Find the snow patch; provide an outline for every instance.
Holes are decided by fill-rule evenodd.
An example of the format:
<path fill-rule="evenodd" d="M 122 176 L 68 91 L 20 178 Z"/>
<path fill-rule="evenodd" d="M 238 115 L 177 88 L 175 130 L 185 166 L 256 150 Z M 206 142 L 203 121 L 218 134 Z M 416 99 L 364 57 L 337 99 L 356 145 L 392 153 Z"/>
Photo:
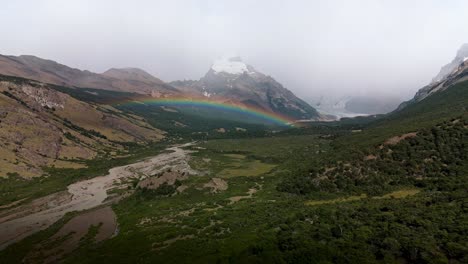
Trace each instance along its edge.
<path fill-rule="evenodd" d="M 231 74 L 241 74 L 245 72 L 249 72 L 247 65 L 241 61 L 237 58 L 224 58 L 219 60 L 215 61 L 211 68 L 212 69 L 217 73 L 223 72 Z"/>

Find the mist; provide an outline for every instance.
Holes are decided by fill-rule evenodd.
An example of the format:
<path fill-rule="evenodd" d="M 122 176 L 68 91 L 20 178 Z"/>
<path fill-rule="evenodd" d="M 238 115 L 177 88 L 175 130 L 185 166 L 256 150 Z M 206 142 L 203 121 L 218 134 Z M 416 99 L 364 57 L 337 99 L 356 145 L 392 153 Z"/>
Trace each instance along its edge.
<path fill-rule="evenodd" d="M 214 60 L 226 54 L 235 54 L 260 71 L 273 77 L 300 97 L 309 98 L 318 96 L 365 95 L 392 96 L 407 99 L 434 77 L 442 66 L 452 60 L 458 48 L 468 40 L 468 28 L 466 24 L 467 1 L 438 1 L 434 0 L 396 1 L 344 1 L 250 1 L 246 0 L 228 1 L 161 1 L 71 0 L 67 1 L 51 0 L 34 1 L 18 0 L 14 1 L 2 1 L 0 12 L 0 53 L 6 55 L 28 54 L 54 60 L 72 67 L 98 72 L 102 72 L 112 67 L 139 67 L 165 81 L 184 79 L 198 79 L 205 74 Z"/>

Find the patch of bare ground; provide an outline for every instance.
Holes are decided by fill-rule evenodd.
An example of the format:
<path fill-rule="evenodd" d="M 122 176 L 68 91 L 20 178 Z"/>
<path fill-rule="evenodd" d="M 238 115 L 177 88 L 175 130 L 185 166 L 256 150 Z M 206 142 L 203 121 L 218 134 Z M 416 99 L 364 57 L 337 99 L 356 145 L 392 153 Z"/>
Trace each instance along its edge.
<path fill-rule="evenodd" d="M 175 215 L 176 216 L 183 216 L 185 217 L 191 215 L 193 213 L 194 213 L 196 208 L 192 208 L 187 210 L 182 211 Z"/>
<path fill-rule="evenodd" d="M 210 208 L 204 208 L 203 210 L 210 212 L 214 212 L 222 208 L 224 208 L 224 206 L 217 204 L 216 207 Z"/>
<path fill-rule="evenodd" d="M 37 199 L 28 204 L 2 212 L 0 216 L 0 250 L 7 246 L 28 236 L 38 231 L 45 229 L 60 219 L 65 214 L 53 209 L 68 203 L 72 200 L 72 195 L 66 192 L 60 192 L 58 193 L 49 195 L 45 197 Z"/>
<path fill-rule="evenodd" d="M 6 209 L 10 208 L 19 204 L 28 198 L 23 198 L 23 199 L 12 202 L 12 203 L 0 206 L 0 210 Z"/>
<path fill-rule="evenodd" d="M 58 232 L 48 239 L 34 248 L 24 259 L 24 263 L 36 263 L 40 259 L 44 263 L 56 263 L 64 256 L 70 253 L 79 247 L 81 243 L 91 242 L 92 243 L 97 243 L 105 240 L 113 236 L 117 228 L 117 223 L 116 216 L 110 206 L 95 209 L 76 216 L 66 223 Z"/>
<path fill-rule="evenodd" d="M 227 190 L 228 188 L 228 183 L 224 180 L 220 178 L 212 178 L 209 182 L 204 184 L 203 187 L 205 188 L 209 188 L 212 190 L 209 192 L 213 193 L 216 193 Z"/>
<path fill-rule="evenodd" d="M 330 167 L 328 168 L 329 167 L 325 168 L 324 174 L 325 174 L 332 171 L 336 170 L 336 167 Z"/>
<path fill-rule="evenodd" d="M 177 121 L 173 121 L 175 126 L 180 127 L 186 127 L 188 126 L 182 123 Z"/>
<path fill-rule="evenodd" d="M 250 188 L 247 193 L 247 195 L 243 196 L 238 196 L 230 197 L 229 199 L 230 203 L 228 204 L 233 204 L 243 199 L 250 199 L 254 196 L 253 195 L 259 190 L 255 188 Z M 261 185 L 258 186 L 261 188 Z"/>
<path fill-rule="evenodd" d="M 138 183 L 138 187 L 148 189 L 158 189 L 162 184 L 173 185 L 174 185 L 177 180 L 181 181 L 187 179 L 188 177 L 188 173 L 184 172 L 168 170 L 168 171 L 163 172 L 147 178 L 142 180 Z"/>
<path fill-rule="evenodd" d="M 186 185 L 182 185 L 178 187 L 177 187 L 176 191 L 179 193 L 181 193 L 185 191 L 185 190 L 189 188 L 190 187 Z"/>
<path fill-rule="evenodd" d="M 0 212 L 0 223 L 3 223 L 13 219 L 17 218 L 37 212 L 49 209 L 70 201 L 72 195 L 65 191 L 63 191 L 33 200 L 31 203 L 20 206 L 7 210 Z"/>
<path fill-rule="evenodd" d="M 196 237 L 193 235 L 183 235 L 185 236 L 180 235 L 180 236 L 175 237 L 159 243 L 153 243 L 152 248 L 153 251 L 158 251 L 164 249 L 168 247 L 172 244 L 176 242 L 181 240 L 185 240 L 190 239 Z"/>
<path fill-rule="evenodd" d="M 416 137 L 417 133 L 418 132 L 411 132 L 413 133 L 402 134 L 404 135 L 392 137 L 388 139 L 384 142 L 384 145 L 395 145 L 399 143 L 401 141 L 405 139 L 410 138 Z"/>
<path fill-rule="evenodd" d="M 162 242 L 153 243 L 152 248 L 155 252 L 156 251 L 162 250 L 168 247 L 174 243 L 181 240 L 185 240 L 195 238 L 195 234 L 191 234 L 187 235 L 180 235 L 176 237 L 166 240 Z M 202 228 L 196 230 L 196 234 L 199 235 L 203 232 L 208 230 L 208 229 L 224 222 L 221 221 L 210 221 L 210 224 Z M 215 235 L 222 235 L 230 232 L 229 228 L 226 229 L 222 228 L 221 230 L 214 234 Z M 183 226 L 182 229 L 184 228 Z"/>
<path fill-rule="evenodd" d="M 138 226 L 142 226 L 143 227 L 152 225 L 156 223 L 165 223 L 176 224 L 180 223 L 180 218 L 183 217 L 187 217 L 191 215 L 191 214 L 195 212 L 196 208 L 195 207 L 190 209 L 181 211 L 177 213 L 174 213 L 168 214 L 162 217 L 146 217 L 142 218 L 138 224 Z"/>
<path fill-rule="evenodd" d="M 377 159 L 378 158 L 374 155 L 370 154 L 371 155 L 368 155 L 364 157 L 364 161 L 373 160 Z"/>
<path fill-rule="evenodd" d="M 163 106 L 160 107 L 160 108 L 165 111 L 168 112 L 172 112 L 176 113 L 179 112 L 175 109 Z"/>

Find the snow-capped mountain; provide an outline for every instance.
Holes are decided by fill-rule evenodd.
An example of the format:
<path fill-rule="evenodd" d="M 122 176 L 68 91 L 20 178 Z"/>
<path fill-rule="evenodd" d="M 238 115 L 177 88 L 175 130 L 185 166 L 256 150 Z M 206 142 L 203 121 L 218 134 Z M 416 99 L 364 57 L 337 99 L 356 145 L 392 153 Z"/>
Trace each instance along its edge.
<path fill-rule="evenodd" d="M 297 97 L 289 90 L 285 88 L 273 78 L 257 71 L 251 66 L 245 63 L 238 57 L 232 58 L 225 58 L 215 61 L 204 77 L 197 81 L 179 81 L 173 82 L 170 84 L 188 94 L 194 94 L 215 100 L 228 101 L 239 103 L 284 115 L 297 120 L 316 120 L 320 119 L 320 115 L 315 109 L 305 102 Z"/>
<path fill-rule="evenodd" d="M 244 73 L 253 73 L 254 71 L 250 66 L 250 68 L 242 61 L 240 57 L 235 57 L 231 58 L 222 58 L 214 62 L 211 68 L 215 73 L 224 73 L 236 75 Z"/>

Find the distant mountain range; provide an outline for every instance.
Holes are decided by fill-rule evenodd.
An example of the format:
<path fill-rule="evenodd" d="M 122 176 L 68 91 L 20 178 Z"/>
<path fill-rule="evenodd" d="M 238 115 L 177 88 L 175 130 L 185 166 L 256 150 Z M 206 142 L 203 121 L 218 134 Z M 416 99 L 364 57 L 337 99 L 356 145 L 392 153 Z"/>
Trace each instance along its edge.
<path fill-rule="evenodd" d="M 92 88 L 125 92 L 132 92 L 157 98 L 202 96 L 207 100 L 220 101 L 227 104 L 231 103 L 248 107 L 254 107 L 263 111 L 278 114 L 293 119 L 319 120 L 320 116 L 315 109 L 297 97 L 291 92 L 271 77 L 258 72 L 251 66 L 244 63 L 238 58 L 225 59 L 216 61 L 206 75 L 198 81 L 178 81 L 168 84 L 140 69 L 135 68 L 111 69 L 101 74 L 75 69 L 53 61 L 43 59 L 33 56 L 6 56 L 0 55 L 0 74 L 21 77 L 47 83 L 71 87 Z"/>
<path fill-rule="evenodd" d="M 179 92 L 172 87 L 166 84 L 162 81 L 139 69 L 111 69 L 103 74 L 99 74 L 88 71 L 84 71 L 66 66 L 58 63 L 54 61 L 42 59 L 34 56 L 24 55 L 16 57 L 14 56 L 6 56 L 0 55 L 0 74 L 12 76 L 16 76 L 52 84 L 74 87 L 94 88 L 107 90 L 133 92 L 144 94 L 152 94 L 156 96 L 169 95 Z"/>

